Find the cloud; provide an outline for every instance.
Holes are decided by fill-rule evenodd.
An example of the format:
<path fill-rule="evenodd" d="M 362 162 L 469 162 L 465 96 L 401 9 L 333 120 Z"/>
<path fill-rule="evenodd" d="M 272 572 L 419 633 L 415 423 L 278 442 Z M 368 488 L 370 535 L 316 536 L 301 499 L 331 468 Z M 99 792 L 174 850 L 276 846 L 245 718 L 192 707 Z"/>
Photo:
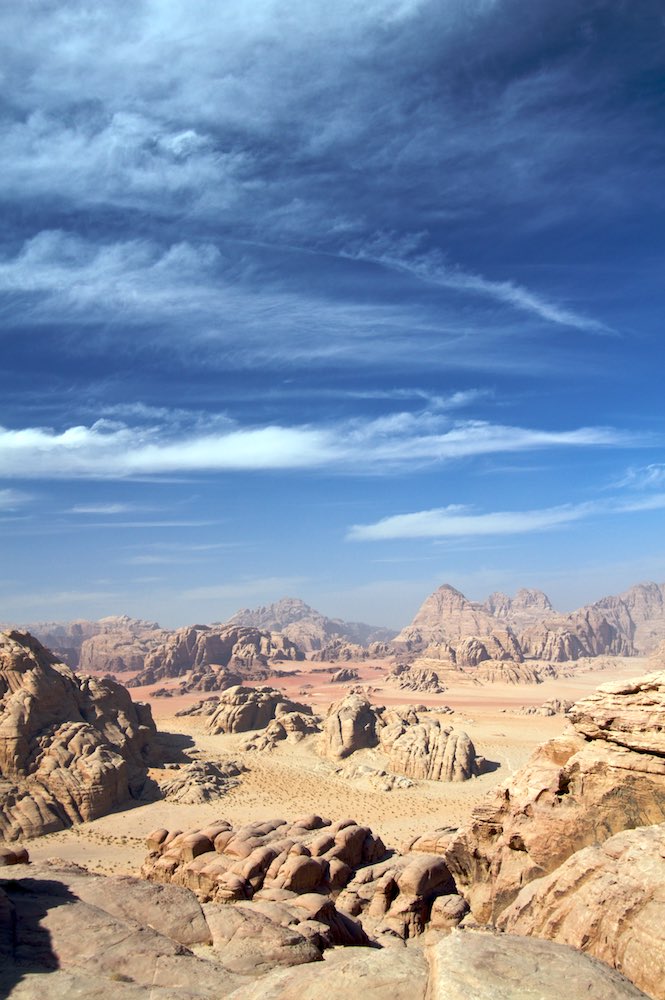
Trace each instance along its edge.
<path fill-rule="evenodd" d="M 68 509 L 67 513 L 78 513 L 98 515 L 99 514 L 106 515 L 127 513 L 136 509 L 136 505 L 123 503 L 99 503 L 95 504 L 78 504 Z"/>
<path fill-rule="evenodd" d="M 491 536 L 522 534 L 547 530 L 567 525 L 596 515 L 665 509 L 665 493 L 640 500 L 628 501 L 619 499 L 611 501 L 592 501 L 535 510 L 476 513 L 470 508 L 457 505 L 386 517 L 373 524 L 351 526 L 346 538 L 355 541 L 367 541 L 424 538 L 437 538 Z"/>
<path fill-rule="evenodd" d="M 444 413 L 424 411 L 419 413 L 397 412 L 372 420 L 358 418 L 334 424 L 284 426 L 274 425 L 245 427 L 226 421 L 221 431 L 213 417 L 209 431 L 199 425 L 188 433 L 168 425 L 134 426 L 102 419 L 90 426 L 72 426 L 61 432 L 48 428 L 0 429 L 0 462 L 5 478 L 125 478 L 136 476 L 219 471 L 298 470 L 318 469 L 376 473 L 477 455 L 568 447 L 622 446 L 640 444 L 639 438 L 610 428 L 593 427 L 554 431 L 491 424 L 480 421 L 450 422 Z"/>
<path fill-rule="evenodd" d="M 420 237 L 401 237 L 396 243 L 390 236 L 380 235 L 357 249 L 347 252 L 351 258 L 375 263 L 391 270 L 410 275 L 428 284 L 470 295 L 485 297 L 510 306 L 553 324 L 574 328 L 584 332 L 608 334 L 614 332 L 603 323 L 575 312 L 509 280 L 492 280 L 445 263 L 439 252 L 417 255 L 408 254 L 421 241 Z"/>
<path fill-rule="evenodd" d="M 0 511 L 9 510 L 14 510 L 21 507 L 32 499 L 29 494 L 13 489 L 0 489 Z"/>
<path fill-rule="evenodd" d="M 652 463 L 645 466 L 629 468 L 620 481 L 615 484 L 618 487 L 627 487 L 637 489 L 648 489 L 654 487 L 660 487 L 665 485 L 665 463 Z"/>

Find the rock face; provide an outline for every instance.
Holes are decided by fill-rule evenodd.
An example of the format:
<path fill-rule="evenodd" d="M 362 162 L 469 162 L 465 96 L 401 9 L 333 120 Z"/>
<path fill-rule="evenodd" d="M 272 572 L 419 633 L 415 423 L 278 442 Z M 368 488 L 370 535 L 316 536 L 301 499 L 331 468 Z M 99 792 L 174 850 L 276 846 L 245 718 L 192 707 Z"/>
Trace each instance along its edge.
<path fill-rule="evenodd" d="M 497 620 L 480 606 L 470 601 L 460 592 L 448 584 L 442 586 L 426 599 L 411 623 L 395 637 L 394 643 L 397 648 L 403 647 L 408 650 L 421 651 L 436 643 L 452 643 L 470 636 L 489 636 L 497 625 Z"/>
<path fill-rule="evenodd" d="M 256 688 L 237 686 L 228 689 L 219 696 L 218 703 L 206 726 L 208 732 L 216 735 L 223 733 L 240 733 L 264 728 L 274 720 L 278 721 L 291 713 L 299 713 L 303 715 L 312 715 L 311 707 L 288 700 L 277 690 L 266 687 Z"/>
<path fill-rule="evenodd" d="M 160 789 L 164 798 L 170 801 L 186 804 L 195 804 L 212 801 L 220 798 L 239 783 L 239 777 L 246 768 L 234 761 L 230 761 L 214 763 L 210 761 L 196 761 L 177 768 L 170 777 L 160 783 Z"/>
<path fill-rule="evenodd" d="M 665 672 L 624 683 L 602 685 L 597 692 L 572 707 L 568 732 L 538 748 L 527 765 L 495 793 L 494 798 L 475 810 L 470 825 L 453 839 L 446 856 L 451 871 L 470 904 L 475 917 L 484 922 L 493 920 L 510 905 L 526 884 L 552 873 L 576 851 L 605 841 L 620 831 L 665 822 L 665 753 L 662 728 L 665 715 Z"/>
<path fill-rule="evenodd" d="M 452 727 L 445 727 L 436 719 L 427 718 L 415 724 L 404 723 L 400 720 L 387 725 L 381 732 L 381 747 L 388 755 L 388 766 L 389 770 L 417 779 L 441 781 L 465 781 L 479 773 L 476 752 L 472 742 L 466 733 L 453 731 Z"/>
<path fill-rule="evenodd" d="M 479 762 L 473 744 L 466 733 L 444 726 L 425 711 L 410 706 L 390 709 L 374 706 L 361 695 L 351 694 L 331 707 L 324 722 L 320 751 L 323 756 L 338 760 L 346 758 L 359 750 L 377 748 L 386 755 L 388 770 L 410 778 L 443 781 L 463 781 L 478 774 Z"/>
<path fill-rule="evenodd" d="M 77 669 L 84 673 L 89 672 L 103 672 L 118 673 L 143 669 L 146 656 L 168 637 L 169 632 L 153 623 L 122 616 L 102 619 L 97 623 L 100 629 L 98 633 L 84 640 L 81 645 Z"/>
<path fill-rule="evenodd" d="M 196 625 L 178 630 L 146 657 L 144 670 L 132 680 L 128 686 L 138 686 L 152 684 L 162 679 L 179 677 L 190 671 L 215 665 L 239 672 L 246 678 L 262 679 L 269 675 L 269 665 L 284 661 L 302 660 L 305 655 L 291 640 L 280 634 L 247 627 L 233 626 L 212 627 Z"/>
<path fill-rule="evenodd" d="M 550 939 L 573 946 L 621 970 L 634 983 L 652 997 L 662 998 L 665 994 L 665 823 L 619 833 L 599 845 L 589 846 L 575 853 L 551 874 L 524 887 L 515 900 L 499 917 L 499 927 L 512 933 Z"/>
<path fill-rule="evenodd" d="M 357 623 L 328 618 L 298 599 L 288 597 L 270 605 L 253 609 L 241 609 L 226 624 L 248 626 L 259 629 L 280 632 L 301 648 L 309 653 L 329 647 L 328 652 L 333 652 L 349 642 L 363 647 L 374 642 L 388 641 L 396 634 L 393 630 Z M 338 655 L 325 658 L 337 659 L 344 658 Z"/>
<path fill-rule="evenodd" d="M 332 759 L 343 759 L 358 750 L 376 746 L 378 742 L 379 715 L 367 700 L 359 695 L 349 695 L 340 702 L 332 704 L 324 721 L 321 754 Z"/>
<path fill-rule="evenodd" d="M 512 598 L 497 591 L 483 603 L 473 602 L 449 585 L 444 585 L 427 598 L 411 623 L 397 635 L 393 643 L 398 655 L 419 655 L 446 660 L 461 667 L 473 667 L 487 660 L 520 662 L 526 658 L 558 663 L 603 655 L 641 655 L 652 651 L 665 637 L 665 584 L 639 584 L 619 597 L 608 597 L 568 615 L 557 614 L 542 591 L 522 589 Z"/>
<path fill-rule="evenodd" d="M 146 769 L 155 728 L 148 705 L 133 703 L 125 688 L 113 681 L 78 677 L 28 633 L 0 633 L 0 835 L 8 840 L 40 835 L 103 815 L 131 797 L 139 797 L 146 782 Z"/>

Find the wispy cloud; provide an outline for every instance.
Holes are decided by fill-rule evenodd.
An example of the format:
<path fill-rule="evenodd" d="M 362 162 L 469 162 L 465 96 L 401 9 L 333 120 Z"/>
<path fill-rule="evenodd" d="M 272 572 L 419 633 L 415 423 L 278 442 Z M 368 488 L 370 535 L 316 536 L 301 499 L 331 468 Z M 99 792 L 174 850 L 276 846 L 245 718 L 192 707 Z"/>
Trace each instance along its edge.
<path fill-rule="evenodd" d="M 420 254 L 414 253 L 413 249 L 421 239 L 418 235 L 412 238 L 402 236 L 397 240 L 389 234 L 382 234 L 343 255 L 355 259 L 364 260 L 413 277 L 428 284 L 461 293 L 491 299 L 498 303 L 507 305 L 553 324 L 577 329 L 584 332 L 609 334 L 614 332 L 604 323 L 576 312 L 510 280 L 492 280 L 477 274 L 471 273 L 456 265 L 448 265 L 439 251 Z"/>
<path fill-rule="evenodd" d="M 638 445 L 641 439 L 611 428 L 589 427 L 555 431 L 492 424 L 480 421 L 450 422 L 444 413 L 424 411 L 418 413 L 398 412 L 372 420 L 358 418 L 335 424 L 243 427 L 228 421 L 221 432 L 213 418 L 213 428 L 207 431 L 199 426 L 188 434 L 168 426 L 132 426 L 101 420 L 90 426 L 75 426 L 60 432 L 48 428 L 0 429 L 0 461 L 5 477 L 26 478 L 122 478 L 140 475 L 154 476 L 180 472 L 320 469 L 379 472 L 477 455 L 568 448 Z"/>
<path fill-rule="evenodd" d="M 67 510 L 67 513 L 76 513 L 95 515 L 103 515 L 124 514 L 139 509 L 136 505 L 124 503 L 110 503 L 82 504 L 77 504 Z"/>
<path fill-rule="evenodd" d="M 9 510 L 15 510 L 21 507 L 32 499 L 29 494 L 13 489 L 0 489 L 0 511 Z"/>
<path fill-rule="evenodd" d="M 628 501 L 621 499 L 602 501 L 594 501 L 533 510 L 476 513 L 472 508 L 456 505 L 387 517 L 372 524 L 351 526 L 346 538 L 356 541 L 372 541 L 394 539 L 437 538 L 491 536 L 522 534 L 550 530 L 598 515 L 665 509 L 665 493 L 638 500 Z"/>
<path fill-rule="evenodd" d="M 617 487 L 626 487 L 634 489 L 646 489 L 662 487 L 665 483 L 665 463 L 652 463 L 645 466 L 636 467 L 632 467 L 628 469 L 623 477 L 614 485 Z"/>

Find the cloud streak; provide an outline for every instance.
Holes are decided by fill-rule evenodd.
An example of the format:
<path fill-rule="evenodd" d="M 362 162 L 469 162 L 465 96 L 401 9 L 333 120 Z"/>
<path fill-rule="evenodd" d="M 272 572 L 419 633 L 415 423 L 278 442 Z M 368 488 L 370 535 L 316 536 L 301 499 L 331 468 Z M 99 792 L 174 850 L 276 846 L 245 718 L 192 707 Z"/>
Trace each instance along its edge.
<path fill-rule="evenodd" d="M 334 424 L 285 426 L 275 425 L 242 427 L 226 419 L 221 430 L 213 419 L 211 430 L 200 426 L 187 433 L 166 425 L 133 427 L 123 423 L 101 420 L 90 426 L 74 426 L 60 432 L 48 428 L 0 429 L 0 465 L 6 478 L 120 478 L 215 471 L 322 470 L 377 473 L 478 455 L 550 449 L 634 445 L 640 440 L 612 428 L 592 427 L 555 431 L 492 424 L 481 421 L 451 421 L 442 413 L 425 411 L 420 413 L 395 413 L 372 420 L 358 418 Z"/>
<path fill-rule="evenodd" d="M 596 501 L 532 510 L 477 513 L 465 506 L 455 505 L 387 517 L 372 524 L 352 526 L 346 537 L 352 541 L 379 541 L 405 539 L 465 538 L 523 534 L 545 531 L 568 525 L 597 515 L 616 514 L 665 509 L 665 493 L 642 499 L 630 501 L 619 499 L 601 502 Z"/>

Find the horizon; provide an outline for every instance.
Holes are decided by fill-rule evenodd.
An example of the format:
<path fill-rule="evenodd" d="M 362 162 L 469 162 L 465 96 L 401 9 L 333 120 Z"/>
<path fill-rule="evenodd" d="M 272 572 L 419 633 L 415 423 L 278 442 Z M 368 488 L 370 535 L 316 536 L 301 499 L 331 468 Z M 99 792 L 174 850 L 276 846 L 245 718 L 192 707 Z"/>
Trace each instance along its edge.
<path fill-rule="evenodd" d="M 346 0 L 319 9 L 298 0 L 285 9 L 271 0 L 251 4 L 141 0 L 106 9 L 88 0 L 65 0 L 57 5 L 15 5 L 0 12 L 3 77 L 0 282 L 4 379 L 0 411 L 0 620 L 18 622 L 88 620 L 120 613 L 161 622 L 214 621 L 294 591 L 332 617 L 400 628 L 443 579 L 473 600 L 526 586 L 541 590 L 564 612 L 624 591 L 638 580 L 665 579 L 662 361 L 665 146 L 665 20 L 657 0 L 630 7 L 600 0 L 582 15 L 574 0 L 376 0 L 362 8 Z"/>
<path fill-rule="evenodd" d="M 5 622 L 1 627 L 9 626 L 20 629 L 32 626 L 55 625 L 64 625 L 79 621 L 99 621 L 109 618 L 126 618 L 130 620 L 151 622 L 168 630 L 192 627 L 197 623 L 207 626 L 224 625 L 237 614 L 243 611 L 252 612 L 265 609 L 285 601 L 297 601 L 302 603 L 312 611 L 329 619 L 381 628 L 393 629 L 399 631 L 409 625 L 426 600 L 438 590 L 444 588 L 450 588 L 459 592 L 473 604 L 481 605 L 497 592 L 488 593 L 480 597 L 473 597 L 460 591 L 452 584 L 445 582 L 440 584 L 422 598 L 409 618 L 400 623 L 392 623 L 354 619 L 331 613 L 314 606 L 308 601 L 294 595 L 284 595 L 264 604 L 237 608 L 224 618 L 204 620 L 201 616 L 195 616 L 192 620 L 171 623 L 144 616 L 120 612 L 89 619 L 79 615 L 69 619 L 45 619 L 21 622 Z M 651 580 L 642 580 L 615 594 L 603 593 L 592 601 L 572 608 L 561 608 L 551 599 L 551 595 L 539 588 L 523 586 L 505 595 L 513 599 L 520 590 L 537 591 L 543 593 L 551 602 L 553 610 L 557 613 L 566 615 L 608 597 L 616 597 L 636 587 L 653 585 L 665 588 L 665 582 L 661 583 Z"/>

